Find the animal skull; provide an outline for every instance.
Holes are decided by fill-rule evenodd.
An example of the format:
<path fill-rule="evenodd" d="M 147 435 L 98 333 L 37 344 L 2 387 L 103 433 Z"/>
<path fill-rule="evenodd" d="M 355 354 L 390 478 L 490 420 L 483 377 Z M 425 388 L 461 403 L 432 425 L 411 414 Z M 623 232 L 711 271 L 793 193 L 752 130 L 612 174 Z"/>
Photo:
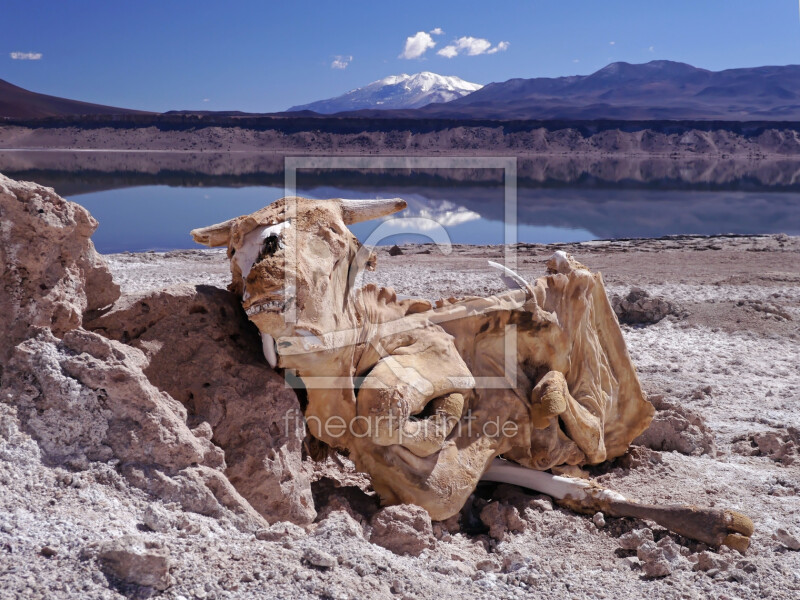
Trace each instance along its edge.
<path fill-rule="evenodd" d="M 374 257 L 361 245 L 346 225 L 391 214 L 406 207 L 401 199 L 366 201 L 286 197 L 252 214 L 191 232 L 196 241 L 209 246 L 227 246 L 233 276 L 229 289 L 241 296 L 245 312 L 262 333 L 267 361 L 297 375 L 306 387 L 308 400 L 305 416 L 311 434 L 330 445 L 347 450 L 358 468 L 368 472 L 384 503 L 411 502 L 424 507 L 434 519 L 445 519 L 457 513 L 495 458 L 500 456 L 540 472 L 554 466 L 595 464 L 624 454 L 632 440 L 647 428 L 655 410 L 644 396 L 601 278 L 561 251 L 547 262 L 548 273 L 530 285 L 510 270 L 502 273 L 515 289 L 491 297 L 441 300 L 398 299 L 393 290 L 370 285 L 355 289 L 358 270 L 374 267 Z"/>

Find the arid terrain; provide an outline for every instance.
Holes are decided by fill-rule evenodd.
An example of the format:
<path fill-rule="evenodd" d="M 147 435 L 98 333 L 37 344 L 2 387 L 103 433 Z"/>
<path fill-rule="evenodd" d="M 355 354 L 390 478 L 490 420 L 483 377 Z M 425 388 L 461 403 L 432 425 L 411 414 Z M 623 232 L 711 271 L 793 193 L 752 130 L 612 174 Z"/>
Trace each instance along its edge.
<path fill-rule="evenodd" d="M 424 156 L 428 155 L 467 156 L 501 155 L 522 157 L 567 154 L 627 157 L 643 156 L 652 157 L 756 158 L 797 156 L 800 152 L 800 139 L 796 125 L 790 122 L 680 121 L 565 120 L 535 121 L 429 119 L 364 117 L 246 116 L 168 114 L 151 116 L 120 116 L 68 117 L 34 120 L 6 120 L 0 128 L 0 149 L 100 150 L 238 152 L 272 152 L 282 155 L 335 154 Z"/>
<path fill-rule="evenodd" d="M 626 296 L 634 285 L 650 293 L 650 309 L 639 313 L 628 304 L 620 304 L 620 319 L 659 321 L 622 327 L 643 383 L 658 411 L 652 428 L 619 460 L 590 469 L 602 484 L 641 501 L 735 508 L 753 517 L 756 527 L 748 554 L 710 549 L 646 522 L 578 515 L 553 505 L 550 500 L 506 485 L 482 484 L 458 521 L 428 524 L 417 513 L 399 511 L 376 519 L 377 501 L 366 479 L 348 472 L 346 458 L 316 464 L 306 456 L 318 518 L 304 529 L 284 522 L 254 536 L 233 526 L 229 520 L 186 512 L 174 503 L 158 501 L 133 486 L 110 463 L 92 462 L 77 468 L 43 462 L 37 443 L 22 431 L 8 404 L 0 404 L 0 484 L 3 488 L 0 527 L 0 598 L 162 597 L 167 598 L 523 598 L 796 598 L 800 592 L 800 473 L 797 413 L 800 397 L 800 239 L 780 236 L 613 241 L 560 246 L 517 246 L 517 270 L 531 280 L 544 273 L 544 261 L 558 248 L 604 274 L 610 295 Z M 503 285 L 485 259 L 502 257 L 502 247 L 454 247 L 447 257 L 433 246 L 407 246 L 396 256 L 381 248 L 377 270 L 368 280 L 395 287 L 399 293 L 429 297 L 490 293 Z M 182 284 L 225 286 L 230 278 L 223 251 L 124 254 L 105 257 L 124 295 Z M 117 580 L 96 563 L 97 546 L 124 535 L 122 544 L 147 544 L 170 557 L 170 586 L 162 592 Z M 649 577 L 654 551 L 668 566 L 666 576 Z"/>

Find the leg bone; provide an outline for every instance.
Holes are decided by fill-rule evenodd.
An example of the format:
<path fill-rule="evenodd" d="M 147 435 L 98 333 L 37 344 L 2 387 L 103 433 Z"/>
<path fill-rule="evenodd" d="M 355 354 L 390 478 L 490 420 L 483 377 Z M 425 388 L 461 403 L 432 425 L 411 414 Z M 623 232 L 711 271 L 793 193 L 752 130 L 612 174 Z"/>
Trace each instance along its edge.
<path fill-rule="evenodd" d="M 680 535 L 715 546 L 726 545 L 741 552 L 747 550 L 754 528 L 752 520 L 743 514 L 730 510 L 700 508 L 688 505 L 676 505 L 658 506 L 643 504 L 627 499 L 619 493 L 601 487 L 590 481 L 558 476 L 520 466 L 501 459 L 495 459 L 481 479 L 522 486 L 551 496 L 561 504 L 576 511 L 589 514 L 600 511 L 615 517 L 630 517 L 651 520 Z"/>

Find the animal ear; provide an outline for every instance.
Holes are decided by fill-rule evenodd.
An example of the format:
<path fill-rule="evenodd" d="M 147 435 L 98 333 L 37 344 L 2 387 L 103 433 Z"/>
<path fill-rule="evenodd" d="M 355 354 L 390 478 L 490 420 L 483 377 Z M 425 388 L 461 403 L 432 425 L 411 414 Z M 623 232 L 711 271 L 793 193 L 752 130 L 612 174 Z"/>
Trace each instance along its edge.
<path fill-rule="evenodd" d="M 233 224 L 236 218 L 224 222 L 192 230 L 191 234 L 195 242 L 211 247 L 227 246 L 230 238 L 231 230 Z"/>
<path fill-rule="evenodd" d="M 342 214 L 345 224 L 352 224 L 374 219 L 392 214 L 406 208 L 407 204 L 402 198 L 392 198 L 390 199 L 340 199 L 342 210 Z"/>

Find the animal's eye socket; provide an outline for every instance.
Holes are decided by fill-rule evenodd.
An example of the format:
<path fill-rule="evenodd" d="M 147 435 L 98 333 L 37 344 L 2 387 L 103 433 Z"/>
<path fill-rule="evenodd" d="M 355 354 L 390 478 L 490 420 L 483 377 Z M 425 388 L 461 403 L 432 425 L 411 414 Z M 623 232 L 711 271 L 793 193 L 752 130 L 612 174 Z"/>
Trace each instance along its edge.
<path fill-rule="evenodd" d="M 261 251 L 260 252 L 258 258 L 259 261 L 263 259 L 264 257 L 272 255 L 278 250 L 279 246 L 279 239 L 276 235 L 271 235 L 264 240 Z"/>

